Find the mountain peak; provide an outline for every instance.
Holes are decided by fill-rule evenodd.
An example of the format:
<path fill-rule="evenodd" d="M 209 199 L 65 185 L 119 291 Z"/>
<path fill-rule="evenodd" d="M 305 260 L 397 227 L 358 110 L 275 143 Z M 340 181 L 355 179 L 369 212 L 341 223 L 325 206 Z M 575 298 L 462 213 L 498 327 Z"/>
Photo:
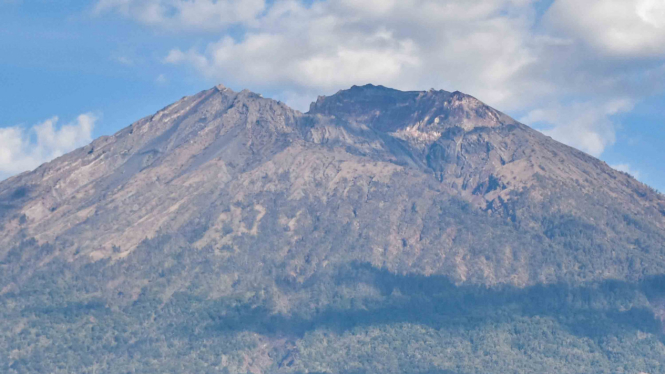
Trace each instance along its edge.
<path fill-rule="evenodd" d="M 228 187 L 226 191 L 242 201 L 250 190 L 268 188 L 294 199 L 306 196 L 325 201 L 329 192 L 358 180 L 379 180 L 386 184 L 398 173 L 408 180 L 394 182 L 405 188 L 444 190 L 482 209 L 518 219 L 518 215 L 508 209 L 517 195 L 541 182 L 542 178 L 572 187 L 593 189 L 600 185 L 629 201 L 639 186 L 592 158 L 549 139 L 466 94 L 441 90 L 403 91 L 369 84 L 340 91 L 330 97 L 320 96 L 306 115 L 248 90 L 237 92 L 221 85 L 183 99 L 109 137 L 97 140 L 34 171 L 0 184 L 0 197 L 29 188 L 30 193 L 19 201 L 12 201 L 12 215 L 25 215 L 24 224 L 7 224 L 0 243 L 8 246 L 23 235 L 35 235 L 41 244 L 68 237 L 73 244 L 61 248 L 64 257 L 85 255 L 94 260 L 120 255 L 112 251 L 114 246 L 133 251 L 145 238 L 152 238 L 163 230 L 189 222 L 207 202 L 202 196 L 212 196 L 233 180 L 242 180 L 243 186 Z M 122 222 L 112 222 L 118 216 L 126 217 Z"/>
<path fill-rule="evenodd" d="M 220 83 L 221 84 L 216 85 L 214 88 L 221 92 L 225 92 L 230 91 L 232 92 L 232 90 L 228 88 L 224 85 Z"/>
<path fill-rule="evenodd" d="M 404 92 L 380 86 L 355 86 L 328 97 L 320 97 L 307 115 L 247 90 L 237 92 L 220 85 L 176 102 L 118 132 L 0 184 L 0 373 L 270 373 L 281 374 L 326 372 L 409 373 L 530 373 L 555 371 L 572 374 L 595 372 L 662 372 L 665 311 L 665 200 L 623 173 L 516 122 L 467 94 L 434 90 Z"/>
<path fill-rule="evenodd" d="M 416 128 L 420 130 L 435 131 L 441 132 L 447 128 L 456 127 L 469 131 L 477 127 L 494 127 L 517 123 L 504 114 L 491 108 L 475 98 L 457 91 L 453 92 L 431 89 L 427 91 L 401 91 L 381 86 L 368 84 L 363 86 L 353 86 L 349 89 L 340 91 L 331 96 L 319 96 L 317 101 L 311 104 L 309 114 L 319 114 L 333 116 L 354 123 L 363 124 L 380 131 L 387 132 L 393 132 Z"/>

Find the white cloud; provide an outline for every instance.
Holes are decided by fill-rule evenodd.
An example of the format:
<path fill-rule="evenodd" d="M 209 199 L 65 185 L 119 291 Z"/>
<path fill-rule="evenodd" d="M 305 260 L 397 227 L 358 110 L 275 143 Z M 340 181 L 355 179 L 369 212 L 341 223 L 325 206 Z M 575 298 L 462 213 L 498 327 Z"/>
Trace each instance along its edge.
<path fill-rule="evenodd" d="M 661 0 L 586 0 L 582 3 L 578 0 L 557 0 L 552 6 L 548 13 L 547 22 L 553 27 L 562 32 L 576 37 L 605 53 L 626 56 L 665 56 L 665 1 Z"/>
<path fill-rule="evenodd" d="M 309 8 L 296 1 L 276 2 L 267 12 L 248 27 L 246 36 L 240 41 L 226 36 L 202 49 L 172 50 L 165 61 L 171 63 L 189 63 L 212 79 L 256 89 L 283 87 L 291 91 L 309 91 L 314 89 L 327 92 L 352 85 L 371 82 L 406 89 L 426 87 L 455 87 L 493 102 L 507 102 L 514 98 L 507 84 L 537 57 L 526 47 L 529 25 L 528 15 L 514 14 L 515 1 L 506 0 L 442 1 L 417 0 L 391 1 L 344 1 L 316 2 Z"/>
<path fill-rule="evenodd" d="M 609 165 L 613 168 L 620 171 L 627 173 L 631 175 L 636 179 L 640 179 L 641 175 L 639 171 L 633 169 L 630 164 L 622 163 L 624 164 L 619 164 Z"/>
<path fill-rule="evenodd" d="M 21 126 L 17 126 L 0 128 L 0 179 L 28 170 L 32 170 L 41 164 L 60 156 L 74 149 L 87 144 L 92 141 L 92 133 L 97 117 L 89 113 L 78 115 L 75 122 L 57 127 L 58 117 L 53 117 L 31 127 L 27 129 Z"/>
<path fill-rule="evenodd" d="M 530 113 L 523 119 L 532 125 L 539 112 L 543 117 L 540 121 L 550 124 L 549 135 L 598 156 L 614 142 L 617 129 L 612 120 L 613 113 L 607 105 L 619 102 L 635 103 L 665 89 L 665 0 L 556 0 L 541 18 L 536 10 L 537 0 L 339 0 L 315 1 L 308 6 L 297 0 L 281 0 L 267 4 L 249 1 L 247 10 L 217 19 L 209 10 L 196 27 L 218 31 L 233 21 L 243 25 L 243 36 L 237 39 L 223 32 L 215 42 L 183 49 L 173 48 L 163 62 L 189 66 L 212 81 L 262 92 L 273 92 L 298 109 L 307 110 L 306 100 L 356 84 L 374 83 L 401 89 L 427 89 L 431 87 L 462 91 L 475 96 L 500 110 Z M 100 0 L 98 9 L 112 9 L 144 22 L 162 26 L 195 27 L 184 14 L 194 14 L 207 6 L 225 8 L 236 6 L 234 1 L 190 0 Z"/>
<path fill-rule="evenodd" d="M 639 17 L 645 22 L 659 29 L 665 28 L 665 2 L 658 0 L 642 0 L 638 3 L 636 11 Z"/>
<path fill-rule="evenodd" d="M 542 132 L 560 141 L 597 157 L 601 155 L 605 149 L 616 141 L 616 131 L 617 125 L 612 121 L 611 116 L 632 110 L 633 104 L 629 99 L 619 99 L 604 103 L 598 103 L 592 102 L 576 103 L 566 106 L 556 105 L 546 109 L 536 109 L 529 112 L 521 121 L 545 127 Z"/>
<path fill-rule="evenodd" d="M 116 12 L 126 17 L 132 18 L 144 24 L 174 29 L 208 29 L 213 30 L 223 28 L 234 24 L 252 22 L 265 8 L 265 0 L 99 0 L 95 7 L 95 12 L 99 14 L 106 12 Z"/>
<path fill-rule="evenodd" d="M 249 84 L 256 82 L 275 85 L 294 85 L 300 88 L 315 87 L 328 90 L 342 86 L 349 86 L 359 82 L 375 82 L 381 80 L 397 79 L 407 67 L 417 67 L 419 63 L 413 43 L 408 40 L 397 40 L 388 33 L 378 31 L 374 34 L 358 37 L 332 37 L 322 42 L 318 37 L 324 30 L 317 30 L 296 40 L 287 36 L 264 33 L 250 34 L 241 44 L 228 37 L 208 46 L 206 52 L 172 50 L 166 58 L 167 63 L 189 62 L 205 74 L 216 79 L 233 76 L 235 80 Z M 293 56 L 299 49 L 304 52 L 297 56 Z M 327 26 L 319 25 L 322 29 Z"/>

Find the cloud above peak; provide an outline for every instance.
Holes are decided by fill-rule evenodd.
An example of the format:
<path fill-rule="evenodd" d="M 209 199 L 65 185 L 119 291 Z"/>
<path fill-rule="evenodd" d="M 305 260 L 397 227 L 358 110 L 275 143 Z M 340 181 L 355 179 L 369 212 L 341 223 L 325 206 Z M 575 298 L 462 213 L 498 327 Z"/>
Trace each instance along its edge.
<path fill-rule="evenodd" d="M 171 51 L 164 61 L 172 64 L 189 63 L 204 74 L 214 79 L 222 80 L 229 76 L 234 76 L 235 84 L 256 86 L 256 82 L 266 85 L 290 87 L 294 86 L 300 89 L 315 88 L 322 90 L 330 90 L 363 82 L 397 80 L 404 71 L 411 68 L 417 68 L 420 63 L 415 44 L 408 39 L 398 40 L 389 33 L 380 30 L 366 35 L 343 35 L 332 33 L 323 40 L 319 37 L 326 32 L 318 29 L 296 40 L 290 37 L 297 35 L 297 30 L 285 30 L 285 34 L 257 33 L 248 35 L 241 43 L 227 36 L 215 43 L 210 44 L 205 51 L 190 50 L 184 52 L 177 49 Z M 326 25 L 318 24 L 317 28 L 325 29 Z"/>
<path fill-rule="evenodd" d="M 601 53 L 620 57 L 665 56 L 665 3 L 661 0 L 589 0 L 581 3 L 575 0 L 557 0 L 553 4 L 548 13 L 546 21 L 549 25 L 558 31 L 574 37 L 596 49 Z"/>
<path fill-rule="evenodd" d="M 522 114 L 525 121 L 536 117 L 535 113 L 545 113 L 551 136 L 598 156 L 613 143 L 617 126 L 606 108 L 624 100 L 634 103 L 665 89 L 665 3 L 661 0 L 554 0 L 543 12 L 542 5 L 550 3 L 539 0 L 345 0 L 310 1 L 284 0 L 274 2 L 225 0 L 102 0 L 96 5 L 100 12 L 111 11 L 157 27 L 169 26 L 181 30 L 208 30 L 216 40 L 202 45 L 199 40 L 184 48 L 173 47 L 163 58 L 164 63 L 189 68 L 211 81 L 273 93 L 298 109 L 306 110 L 305 97 L 328 93 L 356 84 L 373 83 L 401 89 L 427 89 L 431 87 L 464 91 L 504 111 Z M 242 32 L 230 34 L 224 31 L 230 24 L 241 25 Z"/>
<path fill-rule="evenodd" d="M 318 2 L 308 6 L 296 1 L 276 2 L 252 24 L 247 26 L 243 38 L 239 39 L 224 34 L 217 42 L 208 44 L 205 48 L 173 49 L 164 60 L 169 63 L 187 63 L 212 79 L 227 80 L 232 76 L 232 84 L 260 89 L 282 86 L 291 90 L 315 90 L 327 92 L 362 82 L 370 82 L 406 89 L 435 86 L 460 88 L 494 102 L 509 101 L 510 94 L 505 88 L 513 75 L 535 60 L 524 38 L 530 25 L 529 19 L 514 10 L 515 1 L 502 0 L 451 1 L 408 0 L 397 2 L 343 0 Z"/>

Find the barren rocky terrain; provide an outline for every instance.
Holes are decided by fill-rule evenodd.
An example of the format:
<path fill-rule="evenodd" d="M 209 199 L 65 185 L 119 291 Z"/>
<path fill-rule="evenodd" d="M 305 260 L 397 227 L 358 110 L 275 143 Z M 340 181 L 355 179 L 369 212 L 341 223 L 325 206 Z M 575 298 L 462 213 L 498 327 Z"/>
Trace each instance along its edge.
<path fill-rule="evenodd" d="M 535 373 L 665 373 L 665 350 L 662 322 L 665 311 L 665 197 L 629 176 L 586 154 L 555 141 L 464 93 L 443 91 L 403 92 L 376 85 L 357 86 L 317 100 L 305 114 L 249 91 L 235 92 L 221 85 L 179 101 L 121 130 L 37 168 L 0 183 L 0 370 L 9 373 L 220 373 Z"/>

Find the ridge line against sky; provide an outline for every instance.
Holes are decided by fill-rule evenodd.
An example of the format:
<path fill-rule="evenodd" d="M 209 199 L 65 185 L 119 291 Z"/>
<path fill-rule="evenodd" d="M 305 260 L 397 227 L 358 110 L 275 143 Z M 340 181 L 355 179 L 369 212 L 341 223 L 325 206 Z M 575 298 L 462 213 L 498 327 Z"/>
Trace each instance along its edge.
<path fill-rule="evenodd" d="M 100 135 L 112 133 L 182 97 L 221 82 L 234 89 L 248 88 L 303 110 L 320 94 L 330 94 L 355 84 L 374 83 L 405 90 L 439 89 L 464 91 L 563 142 L 598 157 L 660 189 L 665 189 L 665 177 L 659 167 L 665 160 L 665 151 L 661 147 L 665 134 L 665 0 L 543 0 L 339 0 L 335 1 L 193 0 L 100 0 L 96 1 L 0 0 L 0 48 L 6 52 L 0 59 L 0 98 L 5 109 L 0 115 L 0 179 L 35 166 Z M 40 131 L 49 120 L 51 145 Z"/>

